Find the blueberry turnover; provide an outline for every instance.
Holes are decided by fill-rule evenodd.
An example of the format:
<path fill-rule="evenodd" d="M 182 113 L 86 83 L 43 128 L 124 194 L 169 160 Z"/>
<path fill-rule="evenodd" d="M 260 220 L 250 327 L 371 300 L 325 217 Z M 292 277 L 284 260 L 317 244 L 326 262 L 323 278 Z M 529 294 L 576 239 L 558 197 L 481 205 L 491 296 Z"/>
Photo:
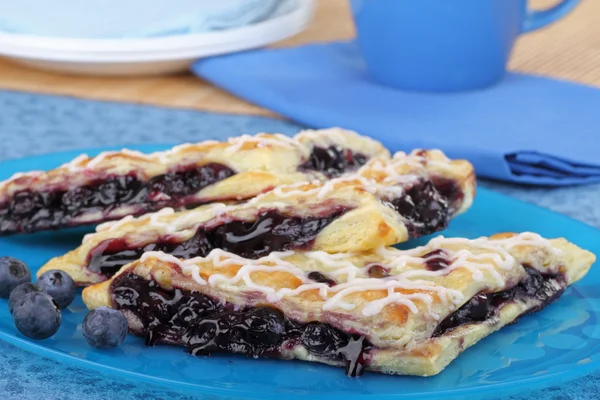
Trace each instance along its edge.
<path fill-rule="evenodd" d="M 356 173 L 321 182 L 317 181 L 280 186 L 245 203 L 233 205 L 214 204 L 180 212 L 168 209 L 136 218 L 131 217 L 99 226 L 96 233 L 86 236 L 81 246 L 65 255 L 51 260 L 41 268 L 38 274 L 54 269 L 62 270 L 72 277 L 79 286 L 100 282 L 111 277 L 124 265 L 138 259 L 147 251 L 162 251 L 183 259 L 208 255 L 212 249 L 220 249 L 251 259 L 259 258 L 275 251 L 300 250 L 321 250 L 329 252 L 365 251 L 433 233 L 446 227 L 450 218 L 468 208 L 472 201 L 474 190 L 473 169 L 467 162 L 447 160 L 439 150 L 410 155 L 398 154 L 393 158 L 371 160 Z M 443 188 L 452 187 L 449 192 L 440 192 L 436 187 L 436 182 L 443 182 Z"/>
<path fill-rule="evenodd" d="M 183 144 L 168 151 L 149 154 L 126 150 L 104 153 L 92 158 L 83 155 L 56 169 L 46 172 L 32 172 L 16 175 L 0 184 L 0 234 L 35 231 L 90 224 L 117 219 L 130 215 L 140 215 L 167 207 L 188 207 L 218 201 L 248 199 L 282 184 L 316 179 L 324 180 L 354 171 L 373 158 L 390 156 L 380 143 L 355 133 L 338 129 L 302 132 L 292 138 L 277 134 L 262 134 L 232 138 L 225 142 L 208 141 L 196 144 Z"/>
<path fill-rule="evenodd" d="M 235 353 L 253 357 L 296 359 L 345 367 L 348 375 L 358 375 L 367 370 L 391 374 L 430 376 L 438 373 L 467 348 L 526 313 L 537 311 L 559 297 L 567 287 L 582 278 L 595 260 L 594 255 L 562 239 L 546 240 L 532 233 L 498 235 L 473 240 L 440 237 L 433 239 L 425 246 L 403 251 L 392 248 L 380 248 L 369 252 L 329 254 L 321 251 L 293 251 L 274 252 L 259 258 L 243 257 L 221 249 L 213 249 L 205 256 L 184 260 L 162 252 L 147 252 L 138 260 L 125 266 L 111 280 L 83 289 L 83 299 L 88 308 L 111 307 L 120 311 L 127 317 L 130 333 L 145 337 L 148 345 L 167 344 L 184 346 L 191 354 Z"/>

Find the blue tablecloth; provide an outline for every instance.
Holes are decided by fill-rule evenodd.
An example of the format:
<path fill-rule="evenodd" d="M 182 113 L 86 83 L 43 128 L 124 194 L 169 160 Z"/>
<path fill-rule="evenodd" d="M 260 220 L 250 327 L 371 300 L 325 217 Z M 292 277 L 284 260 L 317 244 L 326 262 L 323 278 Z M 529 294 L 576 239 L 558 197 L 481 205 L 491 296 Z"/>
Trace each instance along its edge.
<path fill-rule="evenodd" d="M 267 118 L 227 115 L 135 105 L 88 101 L 65 97 L 46 96 L 5 91 L 0 91 L 0 162 L 7 159 L 51 152 L 97 146 L 160 142 L 200 141 L 206 139 L 220 139 L 230 136 L 261 131 L 295 133 L 300 127 L 292 123 Z M 175 394 L 159 388 L 154 389 L 71 367 L 65 367 L 56 362 L 44 359 L 0 342 L 0 397 L 4 400 L 52 400 L 90 400 L 125 399 L 156 400 L 162 399 L 177 400 L 192 399 L 192 397 Z M 600 228 L 600 185 L 558 188 L 533 188 L 482 181 L 482 185 L 565 214 Z M 600 372 L 565 385 L 547 389 L 543 391 L 511 398 L 511 400 L 597 400 L 600 396 Z M 198 396 L 204 400 L 214 400 L 214 396 Z"/>

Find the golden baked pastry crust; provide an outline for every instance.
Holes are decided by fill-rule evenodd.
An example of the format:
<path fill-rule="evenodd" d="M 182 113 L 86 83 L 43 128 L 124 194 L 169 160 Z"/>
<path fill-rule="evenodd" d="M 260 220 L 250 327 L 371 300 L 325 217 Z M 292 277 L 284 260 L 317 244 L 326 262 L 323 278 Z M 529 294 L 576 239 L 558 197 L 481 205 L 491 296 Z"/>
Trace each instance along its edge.
<path fill-rule="evenodd" d="M 21 231 L 25 232 L 113 220 L 132 214 L 138 215 L 169 206 L 175 207 L 202 204 L 217 201 L 248 199 L 282 184 L 314 180 L 327 180 L 330 176 L 325 172 L 304 167 L 316 148 L 326 149 L 333 147 L 349 153 L 344 155 L 351 157 L 358 154 L 366 160 L 380 157 L 389 159 L 389 152 L 379 142 L 351 131 L 334 128 L 314 131 L 302 131 L 293 138 L 278 134 L 261 134 L 231 138 L 225 142 L 207 141 L 195 144 L 184 144 L 167 151 L 148 154 L 127 150 L 103 153 L 93 158 L 82 155 L 68 163 L 47 172 L 37 171 L 16 174 L 11 178 L 0 183 L 0 234 Z M 144 198 L 144 203 L 102 204 L 81 212 L 64 211 L 65 204 L 60 204 L 60 215 L 52 217 L 56 221 L 40 223 L 39 219 L 47 216 L 28 215 L 35 212 L 28 209 L 39 193 L 65 193 L 74 198 L 81 198 L 80 188 L 96 187 L 106 180 L 119 178 L 137 181 L 136 185 L 151 183 L 152 179 L 177 171 L 185 171 L 214 165 L 217 170 L 214 174 L 225 174 L 210 181 L 207 185 L 180 198 L 171 193 L 160 193 Z M 6 218 L 2 212 L 3 208 L 9 210 L 19 208 L 34 223 L 20 224 Z M 25 192 L 35 194 L 22 201 L 29 204 L 10 205 L 16 195 Z M 42 204 L 47 200 L 36 200 Z"/>
<path fill-rule="evenodd" d="M 334 212 L 339 213 L 309 243 L 310 249 L 331 252 L 364 251 L 405 241 L 420 234 L 428 234 L 445 227 L 448 218 L 464 211 L 471 205 L 475 190 L 475 181 L 472 166 L 463 160 L 450 161 L 439 150 L 414 152 L 409 155 L 398 153 L 391 159 L 382 158 L 371 160 L 357 172 L 324 182 L 315 181 L 282 186 L 259 196 L 244 204 L 226 206 L 221 204 L 208 205 L 192 210 L 177 212 L 167 209 L 137 218 L 128 217 L 120 221 L 100 225 L 95 234 L 86 236 L 81 246 L 63 256 L 52 259 L 38 271 L 38 275 L 50 269 L 60 269 L 66 271 L 80 286 L 99 282 L 107 278 L 86 268 L 94 252 L 111 241 L 119 240 L 129 248 L 141 248 L 148 244 L 168 241 L 183 242 L 193 237 L 199 229 L 209 230 L 232 221 L 256 221 L 267 212 L 275 211 L 282 215 L 308 219 L 327 218 Z M 429 218 L 428 211 L 419 216 L 401 215 L 407 206 L 414 208 L 419 196 L 430 196 L 421 207 L 440 207 L 439 211 L 430 212 L 436 217 L 441 216 L 447 220 L 433 221 L 436 225 L 431 228 L 423 225 L 422 218 Z M 434 190 L 430 182 L 443 181 L 445 185 L 452 183 L 454 197 L 450 202 Z M 415 193 L 402 208 L 390 207 L 388 202 L 399 196 L 407 196 L 407 187 L 415 189 Z M 421 194 L 418 188 L 424 188 Z"/>
<path fill-rule="evenodd" d="M 280 310 L 288 318 L 302 324 L 318 321 L 340 330 L 364 337 L 373 347 L 365 352 L 366 368 L 384 373 L 428 376 L 438 373 L 465 349 L 529 311 L 538 309 L 559 296 L 564 288 L 582 278 L 596 259 L 594 255 L 563 239 L 546 240 L 534 233 L 504 234 L 473 240 L 437 237 L 422 247 L 404 251 L 391 248 L 380 248 L 371 252 L 329 254 L 322 252 L 279 252 L 257 260 L 246 259 L 217 249 L 212 251 L 207 257 L 183 260 L 158 252 L 147 253 L 139 260 L 123 267 L 111 280 L 83 289 L 83 301 L 91 309 L 103 306 L 117 307 L 110 289 L 129 274 L 153 282 L 166 292 L 178 288 L 188 292 L 197 292 L 239 309 L 268 305 Z M 476 307 L 482 293 L 490 307 L 484 319 L 450 323 L 457 308 Z M 300 344 L 287 347 L 281 357 L 324 362 L 335 365 L 343 365 L 343 360 L 322 359 Z M 310 278 L 315 271 L 321 274 L 319 279 Z M 147 333 L 137 326 L 137 333 Z"/>

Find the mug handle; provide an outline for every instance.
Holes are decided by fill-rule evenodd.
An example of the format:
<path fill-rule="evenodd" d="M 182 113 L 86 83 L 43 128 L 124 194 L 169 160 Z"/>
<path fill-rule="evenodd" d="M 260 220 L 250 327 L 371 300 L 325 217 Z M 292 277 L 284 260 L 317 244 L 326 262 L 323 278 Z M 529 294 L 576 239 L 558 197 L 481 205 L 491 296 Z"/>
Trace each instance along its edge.
<path fill-rule="evenodd" d="M 539 29 L 552 23 L 564 16 L 574 9 L 580 2 L 580 0 L 562 0 L 560 3 L 546 10 L 535 10 L 527 9 L 527 14 L 522 25 L 522 32 L 524 33 Z"/>

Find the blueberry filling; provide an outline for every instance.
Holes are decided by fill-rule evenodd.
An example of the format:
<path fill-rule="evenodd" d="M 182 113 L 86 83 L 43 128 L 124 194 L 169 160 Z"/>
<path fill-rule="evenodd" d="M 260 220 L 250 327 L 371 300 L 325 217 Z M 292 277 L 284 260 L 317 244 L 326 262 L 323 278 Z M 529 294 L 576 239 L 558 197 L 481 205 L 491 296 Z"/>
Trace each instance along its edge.
<path fill-rule="evenodd" d="M 526 265 L 524 267 L 527 273 L 527 277 L 513 288 L 497 293 L 478 293 L 460 308 L 442 321 L 435 330 L 433 337 L 438 337 L 455 328 L 462 325 L 475 322 L 484 322 L 494 317 L 502 306 L 507 303 L 513 301 L 535 301 L 539 304 L 526 312 L 529 313 L 538 311 L 558 298 L 563 292 L 566 286 L 563 274 L 542 275 L 535 269 Z"/>
<path fill-rule="evenodd" d="M 448 267 L 450 262 L 449 261 L 444 250 L 442 249 L 436 249 L 422 256 L 424 260 L 425 265 L 428 270 L 433 271 L 438 271 L 444 269 Z"/>
<path fill-rule="evenodd" d="M 450 214 L 454 214 L 461 206 L 464 199 L 464 193 L 460 187 L 455 180 L 444 178 L 437 176 L 432 176 L 431 178 L 436 189 L 448 202 L 449 206 L 449 210 Z"/>
<path fill-rule="evenodd" d="M 346 172 L 356 169 L 366 163 L 368 159 L 365 155 L 359 153 L 355 153 L 350 150 L 337 146 L 331 146 L 327 148 L 314 147 L 308 161 L 303 164 L 298 168 L 301 170 L 316 170 L 324 173 L 329 177 L 334 177 Z"/>
<path fill-rule="evenodd" d="M 122 311 L 129 321 L 130 330 L 137 335 L 146 337 L 147 346 L 162 343 L 184 346 L 192 355 L 208 355 L 221 352 L 241 354 L 252 357 L 292 358 L 285 351 L 301 345 L 313 356 L 346 364 L 347 375 L 356 376 L 362 373 L 367 362 L 366 354 L 373 348 L 364 338 L 346 333 L 325 323 L 315 322 L 304 324 L 289 319 L 278 309 L 265 306 L 236 309 L 230 304 L 224 304 L 199 292 L 193 292 L 176 288 L 166 290 L 153 281 L 144 279 L 132 273 L 125 273 L 116 278 L 111 285 L 111 295 L 114 307 Z"/>
<path fill-rule="evenodd" d="M 313 271 L 308 274 L 308 278 L 316 282 L 323 283 L 324 283 L 331 287 L 336 285 L 336 281 L 326 275 L 317 271 Z"/>
<path fill-rule="evenodd" d="M 194 194 L 203 188 L 234 175 L 234 171 L 224 165 L 216 163 L 211 163 L 198 167 L 194 166 L 154 177 L 145 183 L 133 176 L 117 176 L 93 182 L 86 186 L 77 187 L 68 191 L 33 192 L 27 190 L 16 193 L 10 202 L 0 206 L 0 233 L 25 232 L 57 228 L 74 224 L 72 220 L 86 213 L 100 212 L 102 216 L 96 220 L 105 220 L 111 211 L 124 205 L 135 205 L 135 213 L 141 214 L 168 206 L 186 206 L 199 204 L 195 199 L 190 199 L 190 195 Z"/>
<path fill-rule="evenodd" d="M 143 247 L 132 248 L 122 239 L 109 240 L 102 243 L 91 252 L 88 264 L 88 270 L 109 277 L 115 274 L 124 265 L 138 259 L 147 251 L 161 251 L 178 257 L 187 259 L 199 256 L 206 256 L 212 250 L 217 248 L 247 258 L 255 259 L 267 255 L 273 251 L 280 251 L 294 249 L 305 249 L 310 247 L 319 232 L 334 220 L 346 212 L 346 208 L 332 209 L 328 215 L 313 217 L 301 217 L 287 216 L 275 211 L 263 211 L 254 222 L 231 221 L 210 229 L 199 228 L 194 236 L 184 242 L 166 241 L 149 244 Z"/>
<path fill-rule="evenodd" d="M 296 249 L 309 249 L 319 232 L 349 209 L 343 207 L 334 208 L 328 215 L 307 218 L 286 216 L 276 211 L 262 212 L 254 222 L 231 221 L 210 229 L 199 228 L 193 237 L 183 242 L 168 240 L 151 243 L 142 247 L 132 247 L 122 239 L 109 240 L 100 244 L 90 254 L 88 265 L 89 270 L 109 277 L 113 275 L 124 265 L 140 258 L 142 254 L 148 251 L 160 251 L 182 258 L 190 258 L 207 255 L 212 249 L 219 248 L 246 258 L 259 258 L 273 251 Z M 426 235 L 445 228 L 448 221 L 448 212 L 447 203 L 443 200 L 429 181 L 421 181 L 411 187 L 400 197 L 383 201 L 404 216 L 411 237 Z"/>
<path fill-rule="evenodd" d="M 452 216 L 461 206 L 464 199 L 464 193 L 456 181 L 448 178 L 432 175 L 431 178 L 436 189 L 448 202 L 449 206 L 449 211 Z M 425 157 L 428 151 L 424 150 L 421 150 L 416 152 L 417 155 Z"/>
<path fill-rule="evenodd" d="M 447 202 L 436 189 L 431 181 L 425 180 L 421 180 L 405 190 L 403 194 L 397 197 L 385 200 L 386 203 L 406 219 L 405 223 L 411 237 L 417 237 L 430 234 L 445 229 L 449 220 L 449 211 Z"/>

